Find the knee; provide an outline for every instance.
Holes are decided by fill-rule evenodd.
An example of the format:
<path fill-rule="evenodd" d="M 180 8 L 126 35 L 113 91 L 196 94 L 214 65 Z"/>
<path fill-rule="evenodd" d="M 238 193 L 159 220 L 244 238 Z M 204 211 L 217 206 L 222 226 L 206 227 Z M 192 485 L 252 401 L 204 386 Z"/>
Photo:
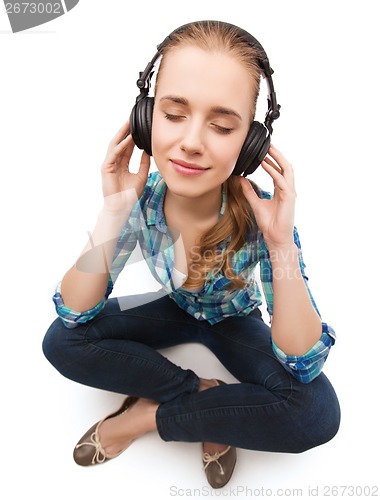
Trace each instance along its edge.
<path fill-rule="evenodd" d="M 317 428 L 312 440 L 311 445 L 308 449 L 327 443 L 335 437 L 338 432 L 340 425 L 340 407 L 337 399 L 329 398 L 320 408 L 320 411 L 317 410 L 317 415 L 319 414 L 318 420 L 316 424 Z"/>
<path fill-rule="evenodd" d="M 64 352 L 67 350 L 67 339 L 69 331 L 63 324 L 60 318 L 58 318 L 51 324 L 44 337 L 42 343 L 42 351 L 47 360 L 60 372 L 63 364 L 65 364 L 65 359 L 68 355 Z"/>
<path fill-rule="evenodd" d="M 307 414 L 308 418 L 305 424 L 304 435 L 308 437 L 304 440 L 303 447 L 298 451 L 303 452 L 326 443 L 335 437 L 338 432 L 340 426 L 341 414 L 339 402 L 336 394 L 331 384 L 323 373 L 308 386 L 312 389 L 309 398 L 306 398 L 308 406 Z"/>

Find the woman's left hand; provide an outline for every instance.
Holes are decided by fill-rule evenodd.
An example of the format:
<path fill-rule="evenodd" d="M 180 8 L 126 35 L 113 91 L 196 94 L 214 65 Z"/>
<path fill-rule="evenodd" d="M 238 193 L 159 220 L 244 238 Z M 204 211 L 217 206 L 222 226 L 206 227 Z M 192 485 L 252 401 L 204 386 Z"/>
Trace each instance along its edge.
<path fill-rule="evenodd" d="M 294 243 L 293 235 L 296 195 L 293 169 L 290 163 L 278 149 L 271 145 L 268 152 L 268 155 L 261 164 L 263 169 L 272 177 L 274 184 L 274 191 L 273 198 L 270 200 L 259 198 L 247 179 L 241 178 L 243 192 L 249 203 L 254 213 L 258 225 L 268 246 L 274 248 L 288 246 Z"/>

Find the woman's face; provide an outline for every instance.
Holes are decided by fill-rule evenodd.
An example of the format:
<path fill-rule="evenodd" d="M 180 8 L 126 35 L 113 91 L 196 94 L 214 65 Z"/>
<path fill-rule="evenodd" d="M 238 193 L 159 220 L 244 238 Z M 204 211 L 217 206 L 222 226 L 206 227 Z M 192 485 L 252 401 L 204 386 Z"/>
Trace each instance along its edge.
<path fill-rule="evenodd" d="M 220 191 L 221 184 L 231 175 L 249 128 L 252 109 L 252 80 L 246 68 L 229 54 L 217 52 L 209 52 L 193 46 L 185 46 L 171 51 L 166 55 L 165 62 L 160 71 L 155 97 L 152 128 L 152 151 L 155 162 L 169 189 L 177 195 L 194 198 L 216 190 Z"/>

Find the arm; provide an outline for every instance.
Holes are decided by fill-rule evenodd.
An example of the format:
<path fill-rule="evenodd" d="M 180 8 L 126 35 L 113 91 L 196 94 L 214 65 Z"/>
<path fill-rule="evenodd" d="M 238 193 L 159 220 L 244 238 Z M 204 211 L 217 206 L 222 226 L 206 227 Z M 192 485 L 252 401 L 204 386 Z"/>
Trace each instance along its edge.
<path fill-rule="evenodd" d="M 125 221 L 125 217 L 129 217 L 129 213 L 125 212 L 125 216 L 109 213 L 103 209 L 98 216 L 97 222 L 87 244 L 81 253 L 75 264 L 67 271 L 62 280 L 60 288 L 61 297 L 66 307 L 79 312 L 83 312 L 93 308 L 104 298 L 109 283 L 110 269 L 117 241 Z"/>
<path fill-rule="evenodd" d="M 321 336 L 322 332 L 321 320 L 311 301 L 301 272 L 298 255 L 298 249 L 295 243 L 281 248 L 270 246 L 268 247 L 272 269 L 273 303 L 273 314 L 271 327 L 273 341 L 282 351 L 292 356 L 299 356 L 304 354 L 312 348 Z"/>
<path fill-rule="evenodd" d="M 291 166 L 277 149 L 271 146 L 269 153 L 278 163 L 280 167 L 268 158 L 262 163 L 263 168 L 272 176 L 275 186 L 273 199 L 260 199 L 247 181 L 242 179 L 244 193 L 250 203 L 258 225 L 263 235 L 260 252 L 261 277 L 272 325 L 272 341 L 274 352 L 283 364 L 301 381 L 310 381 L 320 372 L 329 350 L 335 339 L 334 331 L 322 321 L 307 284 L 307 278 L 304 272 L 304 265 L 297 232 L 294 226 L 295 192 L 293 171 Z"/>
<path fill-rule="evenodd" d="M 62 319 L 63 323 L 69 328 L 74 328 L 80 323 L 84 323 L 95 317 L 103 308 L 108 298 L 112 291 L 118 276 L 123 269 L 137 243 L 136 220 L 140 212 L 140 205 L 136 204 L 127 222 L 124 224 L 117 241 L 112 260 L 111 267 L 107 273 L 108 265 L 108 258 L 102 244 L 94 245 L 94 238 L 90 236 L 91 243 L 90 249 L 81 256 L 77 261 L 75 267 L 79 272 L 90 274 L 96 277 L 109 277 L 105 284 L 105 293 L 101 296 L 99 301 L 92 307 L 78 311 L 69 307 L 64 301 L 61 292 L 62 281 L 58 284 L 53 298 L 58 316 Z M 107 247 L 113 245 L 115 240 L 107 242 Z M 99 218 L 104 222 L 106 221 L 100 214 Z M 70 275 L 71 269 L 66 275 Z M 111 252 L 108 257 L 111 258 Z"/>
<path fill-rule="evenodd" d="M 110 272 L 117 242 L 123 227 L 130 214 L 132 208 L 141 195 L 147 180 L 150 163 L 149 155 L 143 153 L 139 170 L 137 174 L 130 173 L 128 168 L 134 145 L 129 130 L 129 121 L 118 132 L 110 143 L 101 171 L 104 202 L 96 224 L 87 244 L 74 265 L 65 274 L 60 287 L 59 298 L 65 308 L 79 314 L 97 308 L 110 288 Z"/>
<path fill-rule="evenodd" d="M 299 380 L 304 383 L 310 382 L 321 372 L 330 350 L 335 341 L 336 337 L 334 329 L 326 323 L 321 321 L 321 334 L 317 341 L 307 352 L 297 355 L 286 354 L 275 342 L 272 336 L 272 347 L 275 354 L 284 367 L 289 371 Z M 261 279 L 266 300 L 271 323 L 273 322 L 274 304 L 274 286 L 273 271 L 268 248 L 263 238 L 261 240 L 259 255 Z M 298 265 L 296 269 L 296 276 L 299 272 L 302 279 L 310 300 L 317 315 L 320 319 L 320 314 L 308 284 L 308 278 L 305 272 L 305 265 L 303 260 L 301 246 L 297 230 L 298 229 L 294 228 L 294 243 L 297 249 L 298 261 Z M 289 268 L 282 272 L 290 273 Z M 280 275 L 275 272 L 278 280 Z"/>

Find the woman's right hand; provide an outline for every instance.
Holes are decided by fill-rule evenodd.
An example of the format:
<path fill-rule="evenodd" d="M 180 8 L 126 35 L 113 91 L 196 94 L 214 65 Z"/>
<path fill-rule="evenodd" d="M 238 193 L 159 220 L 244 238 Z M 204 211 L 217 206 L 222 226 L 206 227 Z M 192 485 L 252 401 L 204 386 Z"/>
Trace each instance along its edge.
<path fill-rule="evenodd" d="M 150 165 L 150 157 L 145 151 L 142 153 L 139 171 L 135 174 L 129 171 L 129 164 L 135 145 L 131 134 L 129 120 L 120 129 L 111 141 L 108 148 L 107 153 L 101 168 L 102 180 L 102 185 L 104 200 L 104 210 L 113 214 L 121 214 L 131 209 L 136 202 L 141 196 L 147 181 Z"/>

